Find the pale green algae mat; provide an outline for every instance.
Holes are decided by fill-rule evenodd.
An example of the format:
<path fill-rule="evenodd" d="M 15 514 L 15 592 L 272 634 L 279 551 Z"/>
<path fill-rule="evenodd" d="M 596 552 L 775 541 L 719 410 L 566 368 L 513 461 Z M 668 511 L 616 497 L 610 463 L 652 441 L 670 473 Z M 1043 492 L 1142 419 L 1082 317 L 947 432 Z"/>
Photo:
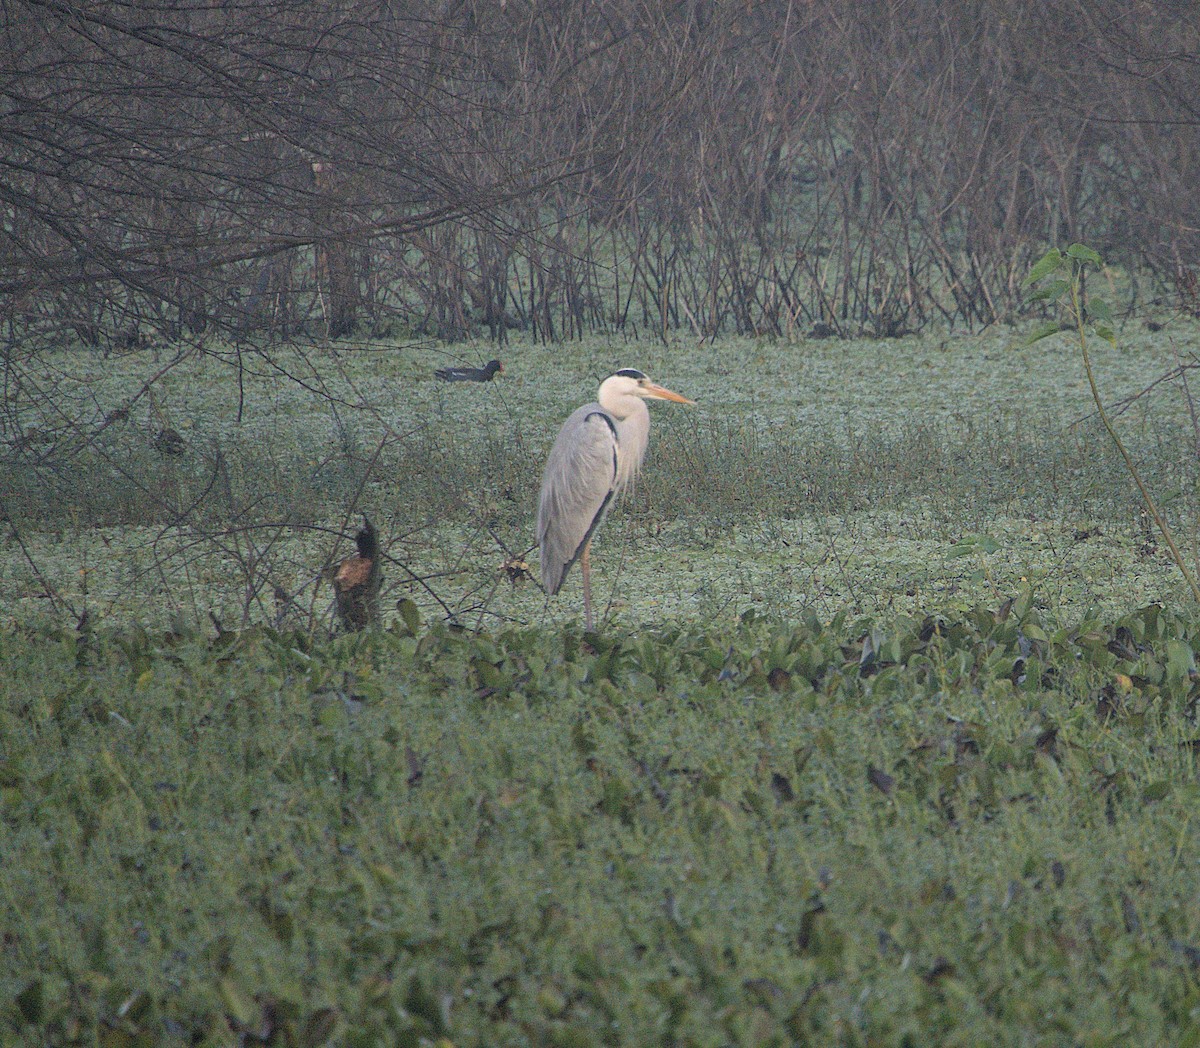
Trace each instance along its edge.
<path fill-rule="evenodd" d="M 627 628 L 666 621 L 721 622 L 754 611 L 791 620 L 804 611 L 901 612 L 997 604 L 1025 588 L 1068 618 L 1091 609 L 1115 612 L 1184 597 L 1180 578 L 1142 516 L 1133 485 L 1099 430 L 1077 350 L 1064 338 L 1027 347 L 1020 329 L 995 328 L 980 334 L 869 341 L 630 342 L 596 338 L 564 345 L 391 343 L 242 353 L 240 383 L 230 350 L 197 355 L 169 369 L 123 421 L 98 427 L 166 363 L 147 352 L 107 360 L 66 353 L 28 365 L 94 438 L 60 441 L 36 470 L 29 463 L 44 447 L 10 444 L 0 460 L 0 482 L 13 523 L 0 542 L 0 615 L 17 622 L 88 608 L 93 616 L 158 625 L 171 619 L 328 623 L 330 594 L 322 572 L 352 548 L 347 539 L 365 509 L 378 525 L 389 554 L 385 610 L 408 596 L 427 618 L 454 617 L 469 627 L 563 622 L 580 615 L 577 574 L 548 606 L 535 583 L 506 573 L 504 562 L 523 559 L 537 576 L 532 526 L 541 465 L 562 419 L 619 366 L 635 366 L 700 402 L 694 408 L 654 403 L 651 448 L 643 478 L 601 529 L 594 551 L 597 607 L 609 625 Z M 1118 415 L 1118 424 L 1189 547 L 1195 534 L 1195 454 L 1186 396 L 1177 381 L 1166 381 Z M 1094 349 L 1105 400 L 1119 405 L 1189 358 L 1200 332 L 1193 322 L 1174 320 L 1154 335 L 1132 322 L 1119 335 L 1120 349 Z M 501 355 L 506 371 L 493 384 L 447 384 L 433 379 L 436 365 Z M 155 451 L 152 436 L 168 422 L 187 442 L 179 457 Z"/>

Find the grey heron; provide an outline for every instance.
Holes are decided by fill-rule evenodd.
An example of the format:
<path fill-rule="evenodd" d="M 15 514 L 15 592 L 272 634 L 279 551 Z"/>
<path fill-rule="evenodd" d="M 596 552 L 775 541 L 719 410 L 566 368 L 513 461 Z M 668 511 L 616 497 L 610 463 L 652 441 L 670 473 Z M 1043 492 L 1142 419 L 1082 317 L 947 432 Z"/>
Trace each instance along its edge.
<path fill-rule="evenodd" d="M 577 408 L 563 424 L 548 458 L 542 480 L 537 521 L 541 578 L 548 595 L 557 595 L 571 566 L 578 560 L 581 566 L 586 629 L 593 629 L 590 586 L 590 544 L 614 497 L 630 484 L 638 472 L 648 447 L 650 417 L 644 399 L 659 399 L 692 405 L 695 401 L 654 383 L 639 369 L 621 369 L 600 384 L 597 401 Z"/>

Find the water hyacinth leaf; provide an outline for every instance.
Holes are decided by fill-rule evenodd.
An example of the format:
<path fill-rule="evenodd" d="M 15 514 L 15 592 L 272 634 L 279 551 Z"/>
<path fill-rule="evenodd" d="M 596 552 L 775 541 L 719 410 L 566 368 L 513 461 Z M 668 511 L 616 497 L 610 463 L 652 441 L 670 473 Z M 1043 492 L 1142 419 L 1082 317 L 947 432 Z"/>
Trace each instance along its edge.
<path fill-rule="evenodd" d="M 410 746 L 406 744 L 404 753 L 406 765 L 408 772 L 406 782 L 409 787 L 414 787 L 420 782 L 424 775 L 424 759 Z"/>
<path fill-rule="evenodd" d="M 1145 787 L 1142 792 L 1142 800 L 1146 803 L 1153 803 L 1164 799 L 1172 792 L 1174 784 L 1166 780 L 1162 780 L 1150 784 Z"/>
<path fill-rule="evenodd" d="M 281 905 L 267 898 L 263 897 L 253 902 L 253 906 L 269 929 L 280 941 L 285 946 L 290 946 L 293 940 L 295 932 L 295 924 L 291 913 Z"/>
<path fill-rule="evenodd" d="M 480 688 L 494 692 L 502 688 L 508 683 L 508 679 L 498 666 L 484 658 L 476 657 L 471 659 L 470 664 Z"/>
<path fill-rule="evenodd" d="M 221 979 L 218 985 L 218 991 L 222 1002 L 231 1020 L 244 1029 L 250 1028 L 257 1018 L 259 1013 L 258 1007 L 250 995 L 244 992 L 232 978 L 226 977 Z"/>
<path fill-rule="evenodd" d="M 1142 923 L 1132 898 L 1126 893 L 1122 892 L 1120 897 L 1123 921 L 1127 933 L 1131 935 L 1139 935 L 1142 929 Z"/>
<path fill-rule="evenodd" d="M 447 1033 L 447 1017 L 442 1006 L 435 997 L 425 986 L 419 975 L 415 974 L 410 979 L 404 999 L 404 1005 L 408 1012 L 423 1021 L 432 1035 L 441 1036 Z"/>
<path fill-rule="evenodd" d="M 826 912 L 826 906 L 818 899 L 813 906 L 807 909 L 802 916 L 799 928 L 796 937 L 796 944 L 801 951 L 807 951 L 813 946 L 817 935 L 820 919 Z"/>
<path fill-rule="evenodd" d="M 802 776 L 813 754 L 814 750 L 814 746 L 810 743 L 796 748 L 793 753 L 793 762 L 797 776 Z"/>
<path fill-rule="evenodd" d="M 989 554 L 998 551 L 1001 547 L 1000 543 L 992 536 L 987 534 L 978 534 L 965 537 L 950 547 L 947 556 L 958 557 L 979 554 Z"/>
<path fill-rule="evenodd" d="M 596 750 L 595 740 L 581 719 L 574 722 L 571 729 L 571 741 L 576 753 L 585 758 L 591 756 Z"/>
<path fill-rule="evenodd" d="M 344 704 L 335 702 L 327 702 L 320 706 L 317 713 L 317 722 L 324 728 L 334 728 L 348 721 L 348 712 Z"/>
<path fill-rule="evenodd" d="M 873 765 L 869 765 L 867 772 L 868 781 L 886 796 L 890 795 L 895 785 L 895 781 L 894 777 Z"/>
<path fill-rule="evenodd" d="M 1166 680 L 1168 684 L 1176 684 L 1188 679 L 1196 674 L 1196 663 L 1194 651 L 1187 642 L 1176 639 L 1171 639 L 1167 641 Z"/>
<path fill-rule="evenodd" d="M 757 789 L 749 788 L 743 792 L 742 801 L 743 807 L 747 809 L 757 816 L 761 818 L 766 816 L 767 810 L 762 796 Z"/>
<path fill-rule="evenodd" d="M 300 1044 L 305 1048 L 319 1048 L 329 1042 L 339 1021 L 339 1014 L 335 1008 L 325 1007 L 316 1010 L 307 1017 L 300 1038 Z"/>
<path fill-rule="evenodd" d="M 862 639 L 861 654 L 859 658 L 859 672 L 867 676 L 874 670 L 877 652 L 877 637 L 872 633 L 867 633 Z"/>
<path fill-rule="evenodd" d="M 368 869 L 379 884 L 386 889 L 393 889 L 400 885 L 401 881 L 396 872 L 390 865 L 380 862 L 368 863 Z"/>
<path fill-rule="evenodd" d="M 415 602 L 410 598 L 405 597 L 399 600 L 396 605 L 402 621 L 409 634 L 414 636 L 419 633 L 421 626 L 421 614 Z"/>
<path fill-rule="evenodd" d="M 152 1003 L 150 995 L 143 989 L 139 989 L 128 996 L 119 1006 L 116 1013 L 119 1018 L 135 1023 L 140 1022 L 147 1014 Z"/>
<path fill-rule="evenodd" d="M 778 803 L 787 803 L 795 800 L 795 793 L 790 781 L 786 776 L 774 771 L 771 776 L 771 788 L 776 797 Z"/>
<path fill-rule="evenodd" d="M 44 1008 L 44 986 L 42 980 L 38 978 L 31 981 L 20 991 L 15 995 L 15 1003 L 22 1018 L 26 1023 L 37 1024 L 41 1022 Z"/>

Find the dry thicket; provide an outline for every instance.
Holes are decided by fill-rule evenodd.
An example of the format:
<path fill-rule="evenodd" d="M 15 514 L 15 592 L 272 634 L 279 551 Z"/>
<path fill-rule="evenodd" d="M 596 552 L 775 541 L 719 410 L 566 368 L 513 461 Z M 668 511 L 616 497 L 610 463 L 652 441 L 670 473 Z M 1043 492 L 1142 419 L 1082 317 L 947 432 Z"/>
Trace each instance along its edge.
<path fill-rule="evenodd" d="M 1200 16 L 1192 3 L 981 0 L 933 5 L 912 0 L 604 0 L 440 0 L 376 0 L 165 3 L 160 0 L 4 0 L 0 71 L 0 322 L 9 345 L 72 337 L 103 348 L 203 331 L 233 337 L 424 331 L 446 337 L 518 327 L 547 340 L 600 330 L 786 333 L 820 324 L 834 330 L 891 334 L 939 319 L 972 324 L 1013 314 L 1028 261 L 1048 244 L 1081 239 L 1194 302 L 1200 145 Z"/>

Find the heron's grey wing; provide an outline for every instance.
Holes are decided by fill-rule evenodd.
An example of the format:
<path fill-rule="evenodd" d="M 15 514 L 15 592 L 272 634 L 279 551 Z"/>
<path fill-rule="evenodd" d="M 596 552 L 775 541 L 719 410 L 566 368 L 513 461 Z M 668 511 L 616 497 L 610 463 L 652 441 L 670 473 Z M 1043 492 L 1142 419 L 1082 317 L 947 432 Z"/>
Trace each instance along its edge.
<path fill-rule="evenodd" d="M 543 476 L 538 513 L 537 532 L 542 582 L 549 594 L 557 593 L 569 569 L 602 519 L 613 494 L 617 470 L 617 434 L 615 421 L 595 403 L 576 410 L 565 422 L 550 453 Z"/>

